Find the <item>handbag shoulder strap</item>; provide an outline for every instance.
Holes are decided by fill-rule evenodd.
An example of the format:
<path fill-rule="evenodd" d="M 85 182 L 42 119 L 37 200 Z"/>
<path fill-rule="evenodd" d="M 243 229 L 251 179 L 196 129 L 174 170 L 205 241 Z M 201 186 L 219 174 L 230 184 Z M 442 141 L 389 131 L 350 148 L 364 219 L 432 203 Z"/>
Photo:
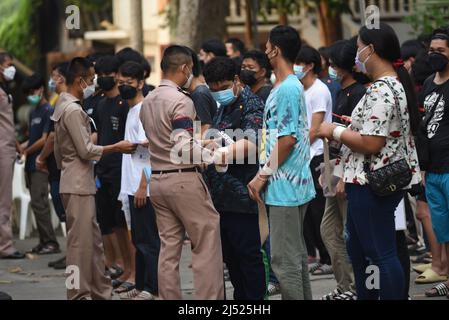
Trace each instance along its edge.
<path fill-rule="evenodd" d="M 396 112 L 399 117 L 399 121 L 403 120 L 401 115 L 400 108 L 400 103 L 398 98 L 394 89 L 387 81 L 383 80 L 377 80 L 373 83 L 380 82 L 381 82 L 387 85 L 387 86 L 390 90 L 392 92 L 395 103 L 395 108 Z M 366 155 L 365 154 L 364 171 L 368 173 L 370 163 L 369 159 L 371 158 Z M 402 134 L 405 146 L 405 151 L 408 158 L 408 153 L 407 142 L 405 136 L 405 134 Z M 365 102 L 366 104 L 366 99 Z"/>

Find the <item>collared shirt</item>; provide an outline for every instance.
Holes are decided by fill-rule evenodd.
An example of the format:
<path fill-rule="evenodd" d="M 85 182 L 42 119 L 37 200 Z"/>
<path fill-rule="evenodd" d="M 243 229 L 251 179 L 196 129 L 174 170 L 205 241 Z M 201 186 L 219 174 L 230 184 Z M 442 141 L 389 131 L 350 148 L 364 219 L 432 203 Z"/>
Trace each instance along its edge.
<path fill-rule="evenodd" d="M 16 153 L 16 144 L 15 135 L 14 120 L 12 104 L 12 100 L 8 93 L 1 88 L 0 89 L 0 157 L 10 157 L 14 158 Z"/>
<path fill-rule="evenodd" d="M 103 152 L 103 147 L 95 145 L 91 142 L 91 131 L 90 127 L 91 121 L 87 114 L 83 110 L 78 99 L 68 93 L 62 93 L 59 98 L 54 112 L 51 118 L 54 122 L 55 130 L 55 156 L 58 166 L 61 170 L 60 193 L 65 194 L 94 195 L 96 191 L 94 176 L 94 166 L 93 161 L 99 161 Z"/>
<path fill-rule="evenodd" d="M 196 113 L 193 102 L 189 96 L 184 93 L 176 84 L 168 80 L 162 80 L 161 85 L 149 93 L 145 98 L 143 102 L 140 114 L 140 118 L 146 134 L 149 144 L 151 160 L 151 166 L 153 170 L 169 170 L 185 168 L 190 168 L 194 165 L 190 163 L 181 163 L 171 160 L 178 160 L 177 151 L 175 147 L 176 143 L 173 132 L 178 129 L 183 130 L 192 134 L 193 128 L 193 122 L 196 117 Z"/>
<path fill-rule="evenodd" d="M 283 82 L 273 89 L 267 101 L 264 114 L 264 128 L 266 131 L 266 148 L 262 147 L 265 152 L 266 159 L 269 159 L 271 153 L 279 138 L 285 136 L 292 136 L 296 138 L 296 142 L 289 156 L 274 173 L 270 178 L 265 193 L 265 203 L 269 205 L 278 206 L 300 206 L 312 200 L 315 196 L 315 191 L 312 177 L 309 166 L 310 164 L 310 151 L 309 134 L 305 101 L 303 86 L 295 75 L 289 75 Z"/>

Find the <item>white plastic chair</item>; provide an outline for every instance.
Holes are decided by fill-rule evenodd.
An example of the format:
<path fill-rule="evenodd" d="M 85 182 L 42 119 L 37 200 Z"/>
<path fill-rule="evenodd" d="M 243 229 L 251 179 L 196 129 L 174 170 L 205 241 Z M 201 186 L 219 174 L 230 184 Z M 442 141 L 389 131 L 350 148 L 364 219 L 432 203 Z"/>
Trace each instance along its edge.
<path fill-rule="evenodd" d="M 19 219 L 20 223 L 19 232 L 19 239 L 23 240 L 30 235 L 32 229 L 37 227 L 34 215 L 28 215 L 32 210 L 30 206 L 30 202 L 31 200 L 29 190 L 27 189 L 25 179 L 24 164 L 16 162 L 14 167 L 13 186 L 13 198 L 15 204 L 17 200 L 20 202 Z M 52 226 L 56 229 L 59 223 L 61 224 L 62 233 L 64 237 L 67 237 L 66 226 L 65 222 L 60 223 L 59 219 L 56 214 L 51 197 L 49 192 L 49 199 L 50 205 Z"/>
<path fill-rule="evenodd" d="M 24 240 L 27 232 L 28 220 L 28 213 L 30 209 L 30 202 L 31 200 L 29 192 L 30 191 L 26 188 L 24 167 L 24 163 L 20 163 L 16 162 L 14 167 L 13 184 L 13 202 L 20 201 L 20 210 L 15 211 L 19 213 L 20 229 L 19 236 L 20 240 Z"/>

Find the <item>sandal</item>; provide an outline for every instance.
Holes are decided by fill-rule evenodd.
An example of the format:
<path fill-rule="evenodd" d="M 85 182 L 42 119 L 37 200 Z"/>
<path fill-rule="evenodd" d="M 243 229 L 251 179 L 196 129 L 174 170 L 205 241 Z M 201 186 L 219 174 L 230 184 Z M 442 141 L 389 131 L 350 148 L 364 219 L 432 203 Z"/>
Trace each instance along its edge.
<path fill-rule="evenodd" d="M 135 289 L 129 290 L 131 291 L 124 292 L 119 294 L 119 298 L 123 300 L 129 300 L 133 299 L 140 294 L 140 291 L 134 288 Z"/>
<path fill-rule="evenodd" d="M 430 289 L 425 292 L 426 297 L 438 297 L 447 296 L 449 293 L 449 288 L 447 284 L 443 282 L 436 285 Z"/>
<path fill-rule="evenodd" d="M 110 276 L 111 279 L 116 279 L 120 277 L 124 272 L 125 271 L 121 268 L 117 266 L 114 266 L 110 268 L 106 271 L 106 273 L 109 277 Z"/>
<path fill-rule="evenodd" d="M 321 264 L 317 262 L 313 263 L 312 263 L 308 265 L 308 270 L 311 274 L 312 273 L 319 268 L 320 268 Z"/>
<path fill-rule="evenodd" d="M 113 279 L 111 282 L 111 284 L 114 290 L 115 289 L 116 289 L 122 285 L 125 282 L 118 279 Z"/>
<path fill-rule="evenodd" d="M 36 252 L 39 255 L 56 254 L 61 252 L 58 245 L 52 243 L 48 243 L 46 244 L 40 248 L 40 250 Z"/>
<path fill-rule="evenodd" d="M 416 273 L 421 274 L 426 271 L 426 270 L 431 268 L 432 265 L 430 264 L 423 264 L 416 266 L 412 268 Z"/>
<path fill-rule="evenodd" d="M 135 285 L 134 283 L 126 282 L 126 281 L 124 282 L 113 291 L 117 294 L 121 294 L 132 290 L 135 289 Z"/>
<path fill-rule="evenodd" d="M 428 260 L 432 258 L 430 253 L 428 252 L 425 253 L 420 255 L 416 257 L 411 259 L 412 264 L 413 263 L 421 264 L 425 263 L 424 264 L 428 263 Z"/>
<path fill-rule="evenodd" d="M 326 275 L 333 274 L 333 269 L 331 265 L 324 264 L 322 265 L 312 272 L 312 275 L 316 275 L 317 276 L 322 275 Z"/>
<path fill-rule="evenodd" d="M 338 288 L 336 288 L 331 292 L 321 297 L 321 300 L 334 300 L 335 298 L 336 297 L 344 293 Z"/>
<path fill-rule="evenodd" d="M 443 282 L 448 280 L 448 277 L 445 275 L 440 275 L 430 268 L 426 270 L 420 275 L 415 279 L 415 283 L 418 284 L 426 284 L 439 282 Z"/>
<path fill-rule="evenodd" d="M 357 300 L 357 296 L 354 292 L 350 291 L 346 291 L 340 295 L 335 297 L 334 300 L 348 300 L 346 301 L 353 300 Z"/>

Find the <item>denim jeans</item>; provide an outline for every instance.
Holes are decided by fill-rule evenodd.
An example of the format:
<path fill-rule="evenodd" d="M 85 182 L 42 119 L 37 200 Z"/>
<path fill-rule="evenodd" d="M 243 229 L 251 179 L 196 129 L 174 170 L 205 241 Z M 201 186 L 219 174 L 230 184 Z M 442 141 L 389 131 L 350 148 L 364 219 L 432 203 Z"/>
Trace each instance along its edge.
<path fill-rule="evenodd" d="M 404 291 L 404 272 L 399 261 L 396 246 L 396 236 L 394 214 L 396 208 L 405 194 L 401 191 L 391 196 L 381 197 L 374 194 L 369 186 L 363 186 L 352 184 L 346 184 L 346 190 L 348 201 L 347 224 L 347 249 L 353 268 L 357 293 L 359 300 L 396 300 L 405 299 Z"/>

